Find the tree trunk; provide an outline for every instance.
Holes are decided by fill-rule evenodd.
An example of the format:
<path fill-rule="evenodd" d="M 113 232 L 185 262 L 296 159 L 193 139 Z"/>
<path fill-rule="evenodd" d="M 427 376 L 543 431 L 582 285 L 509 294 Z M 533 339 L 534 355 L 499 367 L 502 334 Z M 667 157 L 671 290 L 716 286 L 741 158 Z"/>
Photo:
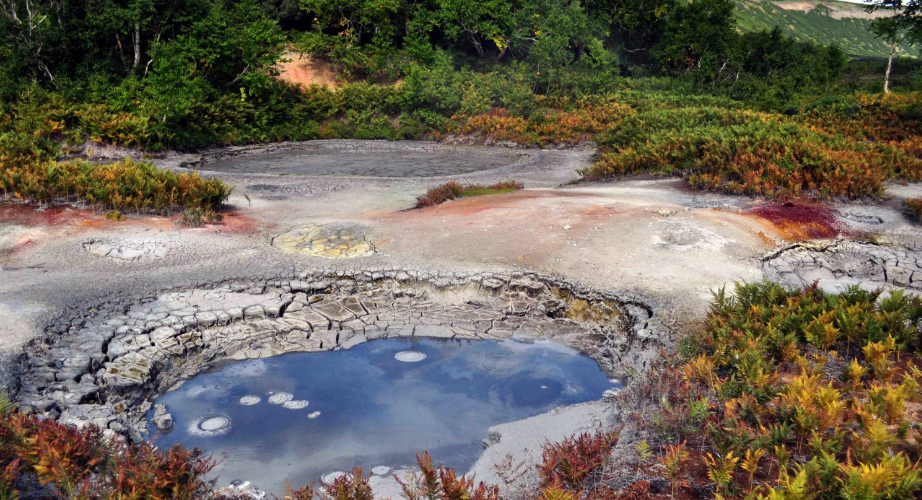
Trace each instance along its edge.
<path fill-rule="evenodd" d="M 473 33 L 469 33 L 471 39 L 479 58 L 483 58 L 484 54 L 483 48 L 481 42 L 477 38 L 477 36 Z"/>
<path fill-rule="evenodd" d="M 133 42 L 134 46 L 134 59 L 132 68 L 134 72 L 139 65 L 141 56 L 140 33 L 140 29 L 139 22 L 136 22 L 134 26 Z"/>
<path fill-rule="evenodd" d="M 887 66 L 885 75 L 884 88 L 884 93 L 889 95 L 890 89 L 889 90 L 890 83 L 890 77 L 893 59 L 897 47 L 897 43 L 894 43 L 891 47 Z"/>
<path fill-rule="evenodd" d="M 501 62 L 507 53 L 509 48 L 508 45 L 507 45 L 502 48 L 497 57 L 497 61 Z"/>

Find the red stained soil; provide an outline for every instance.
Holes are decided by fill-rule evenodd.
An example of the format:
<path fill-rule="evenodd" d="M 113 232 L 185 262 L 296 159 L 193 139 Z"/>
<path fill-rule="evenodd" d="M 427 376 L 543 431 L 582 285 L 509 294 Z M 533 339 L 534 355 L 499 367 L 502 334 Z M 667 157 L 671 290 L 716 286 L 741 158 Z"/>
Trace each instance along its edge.
<path fill-rule="evenodd" d="M 0 222 L 11 223 L 32 227 L 66 227 L 112 229 L 131 227 L 148 227 L 159 229 L 186 229 L 173 223 L 176 218 L 152 216 L 138 218 L 127 218 L 123 221 L 117 222 L 106 219 L 105 213 L 98 213 L 88 209 L 77 209 L 68 206 L 52 207 L 40 211 L 35 205 L 16 204 L 0 205 Z M 235 211 L 223 213 L 224 219 L 220 224 L 205 226 L 205 230 L 242 234 L 251 233 L 259 229 L 260 223 Z"/>
<path fill-rule="evenodd" d="M 220 224 L 207 226 L 205 227 L 213 228 L 225 233 L 243 234 L 247 234 L 255 232 L 260 229 L 261 223 L 258 221 L 240 214 L 238 211 L 229 212 L 223 213 L 223 220 Z"/>
<path fill-rule="evenodd" d="M 432 207 L 402 211 L 395 214 L 395 219 L 408 219 L 447 216 L 462 216 L 476 214 L 492 210 L 513 208 L 518 206 L 521 201 L 535 199 L 592 196 L 588 194 L 565 191 L 537 190 L 524 190 L 511 193 L 468 197 L 454 200 Z"/>
<path fill-rule="evenodd" d="M 823 205 L 770 202 L 762 205 L 749 211 L 748 213 L 762 218 L 771 223 L 778 232 L 786 239 L 794 241 L 799 241 L 811 239 L 836 237 L 845 230 L 836 219 L 832 210 Z"/>
<path fill-rule="evenodd" d="M 83 210 L 70 207 L 55 207 L 39 210 L 35 205 L 11 204 L 9 205 L 0 205 L 0 222 L 13 223 L 28 226 L 42 226 L 73 225 L 92 220 L 106 221 L 104 215 L 94 214 L 92 210 Z"/>

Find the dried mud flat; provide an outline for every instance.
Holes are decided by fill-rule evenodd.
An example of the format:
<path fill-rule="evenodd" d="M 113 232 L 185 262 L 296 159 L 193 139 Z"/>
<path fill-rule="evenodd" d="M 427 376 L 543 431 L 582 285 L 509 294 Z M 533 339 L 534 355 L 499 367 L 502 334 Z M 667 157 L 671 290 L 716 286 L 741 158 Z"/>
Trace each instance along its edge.
<path fill-rule="evenodd" d="M 0 207 L 0 379 L 19 402 L 36 412 L 81 425 L 91 422 L 138 439 L 144 436 L 141 415 L 154 396 L 194 374 L 207 362 L 275 355 L 283 352 L 341 349 L 386 336 L 424 336 L 447 331 L 459 338 L 553 337 L 588 353 L 613 375 L 643 367 L 659 348 L 670 346 L 672 329 L 692 324 L 706 313 L 712 290 L 742 280 L 773 279 L 796 287 L 815 281 L 831 290 L 848 284 L 922 291 L 922 236 L 901 210 L 901 199 L 922 196 L 919 185 L 893 186 L 886 201 L 781 206 L 757 199 L 691 192 L 675 179 L 637 179 L 595 184 L 574 184 L 576 170 L 592 162 L 593 150 L 524 150 L 373 141 L 316 141 L 213 151 L 195 155 L 166 154 L 155 161 L 166 169 L 200 168 L 204 175 L 219 176 L 234 187 L 224 224 L 195 229 L 179 227 L 167 218 L 134 216 L 120 224 L 80 208 Z M 619 409 L 599 401 L 496 427 L 487 438 L 486 451 L 473 470 L 488 480 L 494 463 L 509 454 L 528 463 L 545 439 L 619 419 Z M 407 210 L 425 189 L 450 180 L 485 184 L 512 179 L 526 183 L 522 192 L 460 200 L 424 210 Z M 379 481 L 376 492 L 385 496 L 394 484 Z"/>

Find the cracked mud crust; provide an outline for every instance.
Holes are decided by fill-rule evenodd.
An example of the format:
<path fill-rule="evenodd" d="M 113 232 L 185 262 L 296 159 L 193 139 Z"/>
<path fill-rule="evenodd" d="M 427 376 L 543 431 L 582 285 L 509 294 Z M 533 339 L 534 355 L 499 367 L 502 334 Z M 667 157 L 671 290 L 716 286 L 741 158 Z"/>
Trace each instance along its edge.
<path fill-rule="evenodd" d="M 911 243 L 893 244 L 871 241 L 825 240 L 791 245 L 772 252 L 763 259 L 763 265 L 769 278 L 789 286 L 799 287 L 816 283 L 825 290 L 831 292 L 840 292 L 848 286 L 854 285 L 869 289 L 880 288 L 894 288 L 916 293 L 922 292 L 922 248 Z"/>
<path fill-rule="evenodd" d="M 303 272 L 278 281 L 237 281 L 162 293 L 155 297 L 99 308 L 93 315 L 58 326 L 58 333 L 35 345 L 23 359 L 21 383 L 16 398 L 25 409 L 80 426 L 92 423 L 139 441 L 148 434 L 143 416 L 158 395 L 221 360 L 262 358 L 289 352 L 346 349 L 370 340 L 399 336 L 433 337 L 467 339 L 549 338 L 584 351 L 611 374 L 643 369 L 668 338 L 653 307 L 637 300 L 532 273 L 430 273 L 405 270 L 370 270 L 349 272 L 321 271 Z"/>

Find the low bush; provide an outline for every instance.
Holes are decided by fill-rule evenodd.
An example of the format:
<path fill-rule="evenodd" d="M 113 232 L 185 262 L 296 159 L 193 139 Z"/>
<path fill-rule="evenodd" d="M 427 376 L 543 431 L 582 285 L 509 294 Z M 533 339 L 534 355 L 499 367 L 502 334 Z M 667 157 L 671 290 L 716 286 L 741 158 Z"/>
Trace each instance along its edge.
<path fill-rule="evenodd" d="M 913 219 L 917 222 L 922 222 L 922 199 L 917 198 L 915 199 L 910 199 L 906 200 L 906 205 Z"/>
<path fill-rule="evenodd" d="M 499 489 L 495 486 L 488 487 L 482 481 L 474 487 L 474 480 L 463 476 L 459 477 L 453 469 L 442 466 L 435 467 L 428 452 L 424 452 L 417 456 L 418 473 L 412 473 L 403 480 L 396 478 L 403 489 L 403 495 L 406 500 L 430 500 L 434 499 L 453 500 L 499 500 Z M 339 498 L 335 500 L 363 500 L 352 497 L 352 498 Z"/>
<path fill-rule="evenodd" d="M 216 463 L 198 450 L 191 450 L 178 446 L 165 451 L 157 451 L 152 444 L 126 445 L 122 439 L 109 439 L 95 426 L 79 429 L 54 422 L 16 413 L 5 412 L 0 419 L 0 498 L 38 498 L 55 499 L 62 498 L 109 499 L 142 498 L 152 500 L 190 500 L 210 497 L 213 484 L 203 479 Z"/>
<path fill-rule="evenodd" d="M 853 287 L 840 294 L 829 294 L 814 286 L 792 291 L 768 282 L 738 285 L 732 298 L 722 290 L 717 293 L 704 328 L 680 341 L 680 355 L 664 362 L 639 392 L 649 395 L 679 394 L 704 403 L 704 416 L 690 427 L 687 419 L 672 419 L 669 406 L 641 417 L 663 442 L 689 442 L 681 468 L 690 482 L 685 489 L 713 484 L 720 496 L 756 498 L 916 498 L 922 491 L 922 472 L 919 468 L 922 434 L 911 423 L 918 418 L 910 406 L 922 400 L 919 349 L 922 299 L 894 291 L 887 296 Z"/>
<path fill-rule="evenodd" d="M 443 185 L 427 190 L 426 195 L 418 197 L 415 208 L 422 208 L 429 207 L 441 204 L 447 201 L 465 197 L 489 195 L 514 192 L 524 188 L 523 183 L 512 181 L 506 181 L 487 186 L 484 186 L 471 184 L 465 185 L 455 182 L 449 182 Z"/>
<path fill-rule="evenodd" d="M 676 108 L 661 107 L 639 112 L 625 118 L 619 127 L 599 135 L 603 153 L 596 163 L 580 172 L 589 180 L 646 172 L 683 176 L 696 188 L 722 191 L 734 194 L 752 194 L 778 198 L 791 198 L 803 195 L 821 198 L 837 196 L 851 197 L 876 196 L 882 193 L 884 182 L 896 177 L 918 179 L 922 173 L 922 161 L 903 150 L 884 144 L 868 144 L 852 138 L 814 130 L 794 119 L 775 114 L 713 107 L 684 106 Z"/>
<path fill-rule="evenodd" d="M 191 209 L 187 209 L 182 212 L 176 222 L 177 224 L 192 227 L 202 227 L 206 224 L 216 224 L 223 221 L 223 215 L 217 213 L 210 209 L 193 208 Z"/>
<path fill-rule="evenodd" d="M 226 200 L 232 189 L 217 179 L 203 179 L 196 173 L 177 173 L 159 169 L 148 163 L 136 162 L 128 159 L 108 164 L 96 164 L 85 161 L 58 162 L 36 142 L 15 133 L 0 134 L 0 195 L 22 201 L 45 203 L 60 201 L 85 201 L 96 209 L 121 211 L 127 209 L 165 211 L 180 206 L 193 208 L 214 209 Z"/>
<path fill-rule="evenodd" d="M 611 450 L 618 441 L 618 432 L 605 432 L 600 429 L 594 435 L 586 433 L 569 437 L 558 443 L 545 443 L 542 455 L 542 462 L 537 468 L 543 485 L 548 486 L 563 487 L 570 491 L 577 492 L 582 491 L 584 483 L 591 474 L 605 463 Z"/>

